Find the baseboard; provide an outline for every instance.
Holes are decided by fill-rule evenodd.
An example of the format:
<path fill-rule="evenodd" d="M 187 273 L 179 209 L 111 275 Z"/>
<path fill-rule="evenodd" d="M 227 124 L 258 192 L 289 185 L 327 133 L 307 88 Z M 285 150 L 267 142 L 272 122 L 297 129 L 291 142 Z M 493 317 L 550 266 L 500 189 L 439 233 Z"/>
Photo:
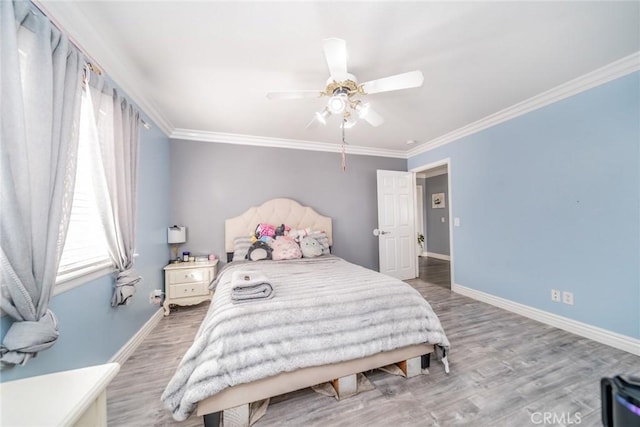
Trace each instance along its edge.
<path fill-rule="evenodd" d="M 640 356 L 640 340 L 635 338 L 620 334 L 554 314 L 476 290 L 457 284 L 452 284 L 452 291 L 471 298 L 506 310 L 543 323 L 627 352 Z"/>
<path fill-rule="evenodd" d="M 426 252 L 426 256 L 442 260 L 450 261 L 450 256 L 448 255 L 441 254 L 430 252 Z"/>
<path fill-rule="evenodd" d="M 163 309 L 159 308 L 150 318 L 136 333 L 109 361 L 118 363 L 121 365 L 127 360 L 140 344 L 144 340 L 160 321 L 163 317 Z"/>

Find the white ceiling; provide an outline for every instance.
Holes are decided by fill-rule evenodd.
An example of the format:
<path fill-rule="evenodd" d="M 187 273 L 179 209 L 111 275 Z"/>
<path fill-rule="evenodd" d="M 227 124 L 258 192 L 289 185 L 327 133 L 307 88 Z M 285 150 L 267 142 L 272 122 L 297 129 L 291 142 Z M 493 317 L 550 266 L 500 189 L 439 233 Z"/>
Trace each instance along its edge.
<path fill-rule="evenodd" d="M 370 95 L 367 100 L 387 121 L 376 129 L 363 122 L 346 132 L 350 146 L 405 152 L 640 50 L 640 2 L 379 2 L 342 2 L 308 1 L 301 2 L 77 1 L 44 1 L 37 2 L 169 135 L 226 135 L 241 141 L 236 135 L 291 140 L 337 144 L 341 141 L 338 117 L 331 118 L 326 127 L 304 129 L 315 111 L 322 110 L 327 98 L 271 101 L 265 98 L 266 91 L 289 89 L 323 89 L 329 74 L 322 51 L 322 39 L 335 36 L 347 41 L 348 69 L 361 82 L 413 70 L 421 70 L 426 80 L 421 88 Z M 406 140 L 416 140 L 417 144 L 407 145 Z"/>

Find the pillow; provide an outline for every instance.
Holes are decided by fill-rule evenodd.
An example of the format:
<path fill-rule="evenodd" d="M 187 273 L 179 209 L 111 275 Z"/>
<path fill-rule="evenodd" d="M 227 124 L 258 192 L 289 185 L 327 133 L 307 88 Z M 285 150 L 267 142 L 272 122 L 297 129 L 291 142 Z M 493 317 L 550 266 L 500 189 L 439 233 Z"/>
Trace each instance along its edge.
<path fill-rule="evenodd" d="M 252 244 L 251 237 L 247 236 L 248 237 L 236 237 L 234 240 L 234 250 L 233 254 L 232 261 L 238 261 L 245 260 L 247 255 L 248 251 Z"/>
<path fill-rule="evenodd" d="M 329 240 L 327 234 L 323 231 L 312 231 L 306 236 L 315 239 L 320 245 L 322 249 L 322 255 L 325 255 L 330 254 L 330 249 Z"/>
<path fill-rule="evenodd" d="M 316 239 L 309 237 L 303 237 L 300 242 L 300 246 L 303 258 L 310 258 L 317 257 L 323 255 L 322 248 L 320 244 Z"/>
<path fill-rule="evenodd" d="M 257 261 L 267 259 L 272 259 L 272 248 L 266 243 L 260 240 L 258 240 L 252 244 L 247 253 L 246 258 L 251 261 Z"/>
<path fill-rule="evenodd" d="M 298 259 L 302 257 L 302 253 L 300 248 L 296 242 L 292 239 L 286 236 L 278 236 L 272 244 L 272 260 L 279 260 Z"/>
<path fill-rule="evenodd" d="M 295 240 L 296 242 L 300 242 L 300 239 L 306 236 L 310 233 L 311 233 L 311 229 L 310 228 L 307 228 L 303 229 L 291 229 L 285 234 Z"/>
<path fill-rule="evenodd" d="M 261 223 L 259 224 L 258 224 L 254 233 L 256 238 L 259 239 L 263 237 L 275 237 L 276 235 L 276 227 L 270 224 L 265 223 Z"/>

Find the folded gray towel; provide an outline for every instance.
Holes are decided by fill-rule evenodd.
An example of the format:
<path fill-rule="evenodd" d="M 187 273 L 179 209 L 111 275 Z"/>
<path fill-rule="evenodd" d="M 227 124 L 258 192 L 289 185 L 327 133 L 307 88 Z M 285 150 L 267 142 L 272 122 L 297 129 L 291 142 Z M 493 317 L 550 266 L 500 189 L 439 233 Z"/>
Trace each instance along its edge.
<path fill-rule="evenodd" d="M 237 287 L 245 287 L 263 283 L 269 283 L 269 281 L 265 274 L 261 272 L 252 270 L 238 270 L 231 273 L 231 282 L 234 289 Z"/>
<path fill-rule="evenodd" d="M 231 286 L 232 284 L 231 303 L 252 302 L 250 301 L 269 299 L 274 296 L 274 291 L 273 287 L 264 274 L 252 271 L 236 271 L 232 273 Z"/>

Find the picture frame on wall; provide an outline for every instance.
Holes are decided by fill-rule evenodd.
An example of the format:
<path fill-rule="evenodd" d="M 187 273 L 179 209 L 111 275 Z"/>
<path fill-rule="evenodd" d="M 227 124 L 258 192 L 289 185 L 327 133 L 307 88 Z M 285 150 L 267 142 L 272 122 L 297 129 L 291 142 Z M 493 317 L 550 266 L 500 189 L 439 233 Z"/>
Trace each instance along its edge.
<path fill-rule="evenodd" d="M 433 193 L 432 196 L 432 208 L 445 208 L 446 206 L 445 197 L 445 193 L 443 192 L 441 193 Z"/>

